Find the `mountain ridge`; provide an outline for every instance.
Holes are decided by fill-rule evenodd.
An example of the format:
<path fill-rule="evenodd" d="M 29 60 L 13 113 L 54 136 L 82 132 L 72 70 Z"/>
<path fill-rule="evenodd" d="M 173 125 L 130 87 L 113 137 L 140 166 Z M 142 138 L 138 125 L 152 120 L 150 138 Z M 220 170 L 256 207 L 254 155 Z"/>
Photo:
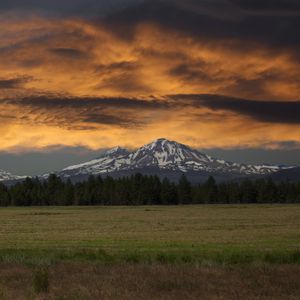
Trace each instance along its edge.
<path fill-rule="evenodd" d="M 9 172 L 5 171 L 1 169 L 0 170 L 0 182 L 5 181 L 9 181 L 20 180 L 25 178 L 28 176 L 22 176 L 14 175 Z"/>
<path fill-rule="evenodd" d="M 134 171 L 138 171 L 142 173 L 146 173 L 151 169 L 152 173 L 165 171 L 172 172 L 188 173 L 217 174 L 242 176 L 261 175 L 266 175 L 290 168 L 285 166 L 261 164 L 263 165 L 245 164 L 230 162 L 212 157 L 188 146 L 177 142 L 168 140 L 164 138 L 160 138 L 133 151 L 120 147 L 116 147 L 105 152 L 99 158 L 80 164 L 67 167 L 57 173 L 61 177 L 65 178 L 89 175 L 108 175 L 112 174 L 117 176 L 117 173 L 123 174 L 127 172 L 131 173 Z"/>
<path fill-rule="evenodd" d="M 280 165 L 258 164 L 247 164 L 231 162 L 215 158 L 188 146 L 177 142 L 168 140 L 164 138 L 160 138 L 137 149 L 131 151 L 119 146 L 115 147 L 104 152 L 98 157 L 92 160 L 79 164 L 69 166 L 55 173 L 58 176 L 65 180 L 80 181 L 86 180 L 91 175 L 100 176 L 123 177 L 130 176 L 136 173 L 141 173 L 147 175 L 156 175 L 162 178 L 167 177 L 173 181 L 177 181 L 183 173 L 194 183 L 200 182 L 206 180 L 209 176 L 213 176 L 218 181 L 225 181 L 246 178 L 273 176 L 278 173 L 284 175 L 294 168 Z M 27 176 L 16 176 L 4 171 L 0 171 L 0 180 L 5 182 L 23 180 Z M 45 179 L 49 177 L 49 173 L 37 177 Z"/>

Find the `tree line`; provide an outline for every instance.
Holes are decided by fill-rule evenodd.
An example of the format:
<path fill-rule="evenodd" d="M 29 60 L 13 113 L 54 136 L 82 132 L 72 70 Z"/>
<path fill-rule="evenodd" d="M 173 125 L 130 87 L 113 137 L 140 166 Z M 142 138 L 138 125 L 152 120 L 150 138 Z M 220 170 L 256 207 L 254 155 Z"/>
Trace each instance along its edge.
<path fill-rule="evenodd" d="M 171 182 L 166 178 L 161 180 L 156 176 L 145 176 L 141 174 L 137 174 L 130 177 L 115 179 L 111 177 L 99 177 L 90 176 L 88 180 L 84 182 L 73 183 L 69 180 L 65 181 L 55 175 L 51 175 L 45 180 L 41 180 L 37 178 L 29 178 L 10 187 L 0 184 L 0 206 L 42 206 L 65 205 L 167 205 L 190 204 L 207 204 L 270 203 L 300 203 L 300 183 L 287 182 L 275 183 L 271 179 L 247 180 L 240 182 L 235 182 L 217 183 L 212 176 L 204 183 L 193 186 L 183 174 L 178 183 Z"/>

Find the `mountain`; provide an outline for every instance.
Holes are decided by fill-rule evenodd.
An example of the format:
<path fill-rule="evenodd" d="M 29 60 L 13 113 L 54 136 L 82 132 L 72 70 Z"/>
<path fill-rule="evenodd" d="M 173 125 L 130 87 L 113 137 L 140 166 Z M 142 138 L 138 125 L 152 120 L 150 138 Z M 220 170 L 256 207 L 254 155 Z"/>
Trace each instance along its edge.
<path fill-rule="evenodd" d="M 23 179 L 27 177 L 24 176 L 20 176 L 12 175 L 11 173 L 1 170 L 0 171 L 0 182 L 9 181 L 13 181 Z"/>
<path fill-rule="evenodd" d="M 300 167 L 294 167 L 296 168 L 292 168 L 281 170 L 278 172 L 273 173 L 268 177 L 271 177 L 274 181 L 278 182 L 287 181 L 293 182 L 300 181 Z"/>
<path fill-rule="evenodd" d="M 83 179 L 91 175 L 97 175 L 117 177 L 126 176 L 139 172 L 145 174 L 157 175 L 161 177 L 168 177 L 173 180 L 177 180 L 184 172 L 190 180 L 194 182 L 203 180 L 211 175 L 220 180 L 272 174 L 287 168 L 287 167 L 267 165 L 254 165 L 233 163 L 211 157 L 201 152 L 179 143 L 165 139 L 159 139 L 132 152 L 120 147 L 114 148 L 106 152 L 97 159 L 81 164 L 68 167 L 59 172 L 58 175 L 63 178 L 79 179 Z"/>

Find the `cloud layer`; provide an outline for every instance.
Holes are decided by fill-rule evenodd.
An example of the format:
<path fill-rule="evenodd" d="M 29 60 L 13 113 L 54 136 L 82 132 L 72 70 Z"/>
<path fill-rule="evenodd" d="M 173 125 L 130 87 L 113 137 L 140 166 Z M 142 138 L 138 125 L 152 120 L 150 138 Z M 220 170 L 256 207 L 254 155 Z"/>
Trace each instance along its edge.
<path fill-rule="evenodd" d="M 177 139 L 198 147 L 263 147 L 288 142 L 299 143 L 300 116 L 300 2 L 295 0 L 258 1 L 238 0 L 194 0 L 112 1 L 109 6 L 106 1 L 62 1 L 0 1 L 0 69 L 0 120 L 3 137 L 2 149 L 40 148 L 60 144 L 71 146 L 81 145 L 94 148 L 120 144 L 135 146 L 161 136 Z"/>

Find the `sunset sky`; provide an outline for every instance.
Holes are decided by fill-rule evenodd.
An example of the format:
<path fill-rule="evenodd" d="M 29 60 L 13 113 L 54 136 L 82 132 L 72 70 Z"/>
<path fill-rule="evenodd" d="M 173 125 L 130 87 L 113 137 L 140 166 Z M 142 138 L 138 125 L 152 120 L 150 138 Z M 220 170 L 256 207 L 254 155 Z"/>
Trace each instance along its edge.
<path fill-rule="evenodd" d="M 212 154 L 241 161 L 300 164 L 300 0 L 102 0 L 0 0 L 0 130 L 1 134 L 0 153 L 0 168 L 21 174 L 33 175 L 43 169 L 47 171 L 93 157 L 103 149 L 120 145 L 131 149 L 161 137 L 184 143 Z M 32 166 L 36 160 L 41 162 L 36 166 Z"/>

